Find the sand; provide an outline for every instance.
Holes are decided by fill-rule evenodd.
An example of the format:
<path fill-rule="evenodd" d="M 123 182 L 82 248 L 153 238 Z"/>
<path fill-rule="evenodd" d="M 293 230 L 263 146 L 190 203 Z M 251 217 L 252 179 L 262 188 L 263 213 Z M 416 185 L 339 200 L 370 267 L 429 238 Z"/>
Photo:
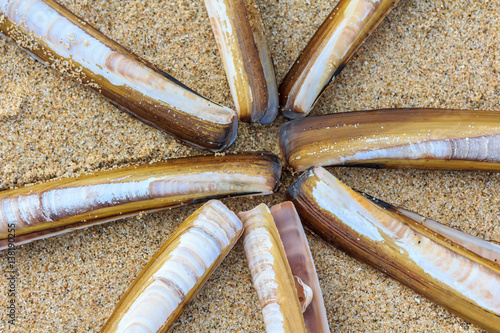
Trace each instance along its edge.
<path fill-rule="evenodd" d="M 361 48 L 319 101 L 311 115 L 394 107 L 425 107 L 498 110 L 500 102 L 500 1 L 416 1 L 402 0 Z M 14 44 L 0 39 L 0 190 L 141 162 L 156 161 L 202 153 L 177 142 L 163 133 L 147 126 L 115 108 L 97 94 L 44 66 Z M 17 295 L 17 325 L 9 327 L 5 321 L 7 280 L 4 274 L 0 279 L 0 332 L 98 332 L 129 285 L 155 252 L 181 222 L 199 206 L 191 206 L 123 220 L 20 246 L 16 252 L 16 266 L 19 272 Z M 63 0 L 63 4 L 107 35 L 199 92 L 224 105 L 234 107 L 205 9 L 202 1 L 113 1 Z M 309 236 L 329 316 L 331 331 L 481 332 L 479 328 L 464 321 L 372 268 Z M 482 238 L 500 241 L 500 174 L 483 172 L 391 170 L 330 168 L 333 173 L 349 186 Z M 264 328 L 240 241 L 176 322 L 173 332 L 216 331 L 261 332 Z M 282 80 L 295 59 L 333 7 L 334 0 L 278 1 L 259 1 L 276 68 L 278 83 Z M 281 116 L 269 126 L 240 124 L 238 140 L 226 152 L 268 150 L 277 153 L 277 132 L 285 119 Z M 284 191 L 297 176 L 285 170 L 280 192 L 269 196 L 223 200 L 233 210 L 247 210 L 260 203 L 275 204 L 284 200 Z M 6 268 L 6 256 L 2 252 L 0 262 Z"/>

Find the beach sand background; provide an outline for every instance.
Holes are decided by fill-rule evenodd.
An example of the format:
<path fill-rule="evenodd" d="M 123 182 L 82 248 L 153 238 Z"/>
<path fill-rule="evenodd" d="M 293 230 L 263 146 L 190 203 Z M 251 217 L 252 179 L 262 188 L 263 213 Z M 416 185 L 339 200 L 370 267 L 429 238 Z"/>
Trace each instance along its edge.
<path fill-rule="evenodd" d="M 500 1 L 435 0 L 423 1 L 402 0 L 361 48 L 321 98 L 311 115 L 382 108 L 413 107 L 500 110 Z M 36 61 L 13 43 L 0 39 L 0 190 L 142 162 L 157 161 L 205 153 L 182 145 L 163 133 L 147 126 L 112 106 L 100 96 Z M 21 246 L 16 251 L 16 264 L 19 272 L 16 300 L 18 325 L 8 327 L 6 320 L 6 276 L 0 276 L 0 332 L 98 332 L 120 298 L 154 253 L 183 220 L 196 209 L 197 205 L 122 220 Z M 105 34 L 207 97 L 229 107 L 234 107 L 203 1 L 147 1 L 63 0 L 63 4 Z M 479 328 L 464 321 L 372 268 L 308 236 L 322 288 L 332 331 L 481 332 Z M 500 241 L 500 174 L 484 172 L 390 170 L 328 168 L 349 186 L 482 238 Z M 175 323 L 174 332 L 217 331 L 261 332 L 264 326 L 240 241 Z M 262 0 L 258 2 L 265 23 L 279 83 L 315 31 L 333 8 L 336 1 L 317 0 L 301 1 Z M 277 138 L 279 127 L 286 120 L 280 116 L 272 125 L 240 124 L 238 138 L 226 153 L 262 150 L 278 153 Z M 271 205 L 284 201 L 284 191 L 298 175 L 284 170 L 280 192 L 273 195 L 222 200 L 235 211 L 247 210 L 262 202 Z M 7 258 L 1 253 L 0 262 L 5 268 Z"/>

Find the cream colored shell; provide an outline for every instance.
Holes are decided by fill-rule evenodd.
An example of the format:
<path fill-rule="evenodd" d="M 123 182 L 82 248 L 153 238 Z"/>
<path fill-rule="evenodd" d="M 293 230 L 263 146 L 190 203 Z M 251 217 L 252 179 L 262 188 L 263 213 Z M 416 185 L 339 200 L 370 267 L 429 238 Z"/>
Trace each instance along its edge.
<path fill-rule="evenodd" d="M 204 205 L 182 224 L 177 232 L 167 241 L 168 245 L 160 250 L 152 260 L 152 264 L 147 266 L 139 276 L 116 309 L 103 331 L 108 332 L 152 332 L 165 331 L 180 313 L 177 308 L 186 304 L 228 252 L 242 233 L 242 224 L 235 214 L 219 201 L 213 200 Z"/>
<path fill-rule="evenodd" d="M 243 243 L 254 286 L 258 296 L 267 332 L 305 332 L 305 328 L 302 313 L 302 308 L 299 302 L 294 280 L 284 250 L 271 214 L 268 208 L 264 203 L 251 210 L 237 214 L 242 220 L 245 229 Z"/>

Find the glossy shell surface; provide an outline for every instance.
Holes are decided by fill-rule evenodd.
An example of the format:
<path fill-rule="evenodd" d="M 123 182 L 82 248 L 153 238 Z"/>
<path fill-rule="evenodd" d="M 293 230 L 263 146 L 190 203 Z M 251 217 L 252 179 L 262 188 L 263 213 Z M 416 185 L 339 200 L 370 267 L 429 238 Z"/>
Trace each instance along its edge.
<path fill-rule="evenodd" d="M 316 270 L 308 242 L 299 217 L 293 203 L 289 201 L 273 206 L 270 210 L 282 241 L 292 273 L 296 279 L 298 278 L 304 284 L 311 289 L 312 297 L 309 304 L 303 312 L 305 325 L 308 333 L 324 333 L 331 332 L 328 323 L 327 312 L 324 303 L 320 284 L 317 275 Z"/>
<path fill-rule="evenodd" d="M 482 111 L 427 109 L 389 109 L 383 110 L 364 111 L 333 114 L 291 121 L 283 125 L 280 132 L 280 148 L 288 163 L 296 170 L 304 170 L 311 166 L 327 166 L 332 165 L 410 168 L 481 170 L 500 171 L 500 113 L 493 111 Z"/>
<path fill-rule="evenodd" d="M 184 307 L 202 286 L 208 278 L 232 248 L 243 232 L 243 227 L 241 222 L 235 214 L 219 201 L 212 200 L 201 207 L 180 225 L 178 230 L 169 238 L 139 275 L 126 293 L 121 299 L 114 312 L 100 332 L 139 332 L 146 333 L 165 332 L 170 328 L 182 311 Z"/>
<path fill-rule="evenodd" d="M 500 264 L 500 244 L 496 242 L 491 242 L 468 234 L 428 218 L 422 216 L 416 213 L 400 207 L 396 207 L 378 199 L 372 197 L 366 194 L 362 194 L 366 197 L 378 205 L 396 214 L 399 214 L 416 222 L 419 223 L 461 246 L 479 255 L 480 256 Z"/>
<path fill-rule="evenodd" d="M 290 332 L 306 332 L 300 303 L 298 297 L 294 279 L 279 235 L 268 207 L 264 203 L 249 211 L 239 213 L 238 217 L 242 220 L 244 227 L 243 243 L 254 286 L 258 296 L 267 333 Z"/>
<path fill-rule="evenodd" d="M 444 0 L 440 1 L 401 1 L 362 46 L 314 107 L 312 114 L 399 107 L 424 107 L 498 110 L 500 95 L 496 89 L 500 32 L 496 23 L 500 10 L 499 1 Z M 159 161 L 198 153 L 119 111 L 98 95 L 39 63 L 14 44 L 0 39 L 0 91 L 0 184 L 2 190 L 47 181 L 56 177 L 73 177 L 131 163 Z M 16 301 L 19 321 L 15 328 L 24 331 L 52 332 L 79 330 L 98 332 L 132 281 L 177 226 L 194 211 L 188 206 L 104 224 L 16 247 L 19 286 Z M 203 1 L 162 2 L 130 0 L 60 0 L 63 5 L 106 35 L 214 101 L 230 107 L 232 98 Z M 481 333 L 482 329 L 456 316 L 368 266 L 310 237 L 310 243 L 323 292 L 332 331 L 404 331 L 409 327 L 417 332 Z M 476 172 L 331 168 L 332 172 L 349 186 L 482 238 L 500 240 L 498 221 L 500 180 L 495 173 Z M 242 331 L 263 332 L 264 326 L 242 246 L 239 242 L 172 328 L 172 333 L 203 330 L 210 326 L 230 331 L 237 325 Z M 259 4 L 280 82 L 315 32 L 337 3 L 329 0 L 301 1 L 262 0 Z M 240 124 L 239 136 L 229 151 L 268 150 L 276 152 L 277 132 L 284 119 L 280 117 L 272 125 Z M 236 210 L 247 210 L 263 201 L 270 206 L 285 200 L 282 191 L 271 196 L 224 199 L 224 203 Z M 299 176 L 284 170 L 284 190 Z M 0 321 L 0 331 L 10 332 L 5 321 Z M 0 282 L 3 291 L 8 289 L 8 281 L 3 277 Z M 1 265 L 7 266 L 7 258 L 1 255 Z"/>
<path fill-rule="evenodd" d="M 339 72 L 343 69 L 350 58 L 359 47 L 389 12 L 392 7 L 399 0 L 342 0 L 337 5 L 310 41 L 286 76 L 280 87 L 280 104 L 284 115 L 290 118 L 306 117 L 321 94 Z"/>
<path fill-rule="evenodd" d="M 3 248 L 7 247 L 8 225 L 15 225 L 18 242 L 27 242 L 71 231 L 75 229 L 139 214 L 145 211 L 154 211 L 215 198 L 240 195 L 270 194 L 278 187 L 281 168 L 278 157 L 269 153 L 253 153 L 215 157 L 211 156 L 176 159 L 167 162 L 113 170 L 90 176 L 63 179 L 26 188 L 0 192 L 0 243 Z"/>
<path fill-rule="evenodd" d="M 277 114 L 278 108 L 278 100 L 277 88 L 273 65 L 263 26 L 258 8 L 254 7 L 253 3 L 245 8 L 245 0 L 204 0 L 220 53 L 237 112 L 241 121 L 269 123 L 273 121 Z M 247 8 L 253 11 L 250 16 Z"/>
<path fill-rule="evenodd" d="M 151 65 L 141 60 L 54 1 L 50 0 L 1 0 L 0 5 L 0 33 L 15 41 L 42 62 L 70 76 L 106 97 L 115 105 L 147 123 L 163 130 L 181 140 L 194 146 L 214 151 L 222 150 L 235 140 L 237 128 L 237 120 L 233 111 L 208 100 Z"/>
<path fill-rule="evenodd" d="M 410 219 L 395 215 L 346 186 L 321 166 L 307 170 L 287 192 L 294 203 L 306 226 L 327 242 L 344 250 L 349 254 L 373 266 L 458 315 L 491 331 L 500 332 L 500 265 L 463 248 L 452 241 Z"/>

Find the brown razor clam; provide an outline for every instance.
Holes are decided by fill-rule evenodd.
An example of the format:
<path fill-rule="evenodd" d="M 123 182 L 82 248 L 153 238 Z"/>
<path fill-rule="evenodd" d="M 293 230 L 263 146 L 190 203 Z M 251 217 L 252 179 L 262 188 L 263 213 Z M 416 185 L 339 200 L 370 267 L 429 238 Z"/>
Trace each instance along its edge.
<path fill-rule="evenodd" d="M 278 186 L 281 170 L 279 158 L 271 153 L 250 153 L 234 155 L 193 157 L 182 158 L 151 164 L 147 163 L 136 167 L 127 167 L 74 178 L 66 178 L 17 189 L 0 192 L 0 249 L 5 249 L 8 245 L 9 230 L 15 227 L 16 245 L 25 243 L 101 223 L 136 215 L 142 212 L 151 212 L 192 203 L 202 202 L 210 199 L 234 196 L 257 195 L 272 193 Z"/>
<path fill-rule="evenodd" d="M 330 332 L 326 311 L 319 282 L 307 239 L 298 214 L 292 202 L 289 201 L 273 206 L 270 210 L 284 248 L 293 276 L 311 289 L 312 293 L 312 299 L 305 309 L 303 313 L 306 329 L 308 333 L 326 333 Z M 302 283 L 296 283 L 299 295 Z"/>
<path fill-rule="evenodd" d="M 263 124 L 271 123 L 276 117 L 278 110 L 278 93 L 273 64 L 266 38 L 263 25 L 258 8 L 252 2 L 246 9 L 244 0 L 204 0 L 222 60 L 237 113 L 241 121 L 250 122 L 259 122 Z"/>
<path fill-rule="evenodd" d="M 369 264 L 466 320 L 493 332 L 500 332 L 500 268 L 499 264 L 467 249 L 450 239 L 404 215 L 389 209 L 384 205 L 371 200 L 346 186 L 322 167 L 316 167 L 308 170 L 288 189 L 287 194 L 294 203 L 302 219 L 304 225 L 325 241 L 342 249 L 354 257 Z"/>
<path fill-rule="evenodd" d="M 303 306 L 299 299 L 296 286 L 296 281 L 292 274 L 283 245 L 269 209 L 264 203 L 251 210 L 237 214 L 244 226 L 243 244 L 252 277 L 253 283 L 258 296 L 267 332 L 306 332 L 302 310 Z M 310 288 L 304 285 L 303 301 L 310 298 Z"/>
<path fill-rule="evenodd" d="M 341 0 L 323 23 L 289 71 L 279 88 L 280 103 L 281 111 L 286 117 L 293 118 L 306 117 L 321 94 L 331 82 L 340 72 L 349 60 L 370 34 L 386 16 L 398 0 Z"/>
<path fill-rule="evenodd" d="M 56 69 L 104 96 L 116 106 L 148 124 L 164 131 L 192 146 L 213 151 L 219 151 L 230 145 L 235 139 L 237 130 L 237 119 L 234 111 L 208 100 L 152 65 L 138 57 L 107 37 L 53 0 L 1 0 L 0 5 L 0 33 L 15 42 L 36 58 L 48 66 Z"/>
<path fill-rule="evenodd" d="M 386 109 L 378 110 L 340 113 L 294 120 L 283 124 L 280 133 L 280 146 L 287 163 L 297 170 L 302 171 L 311 166 L 366 166 L 370 167 L 481 170 L 500 171 L 500 113 L 493 111 L 482 111 L 431 109 Z"/>
<path fill-rule="evenodd" d="M 100 332 L 166 332 L 180 315 L 187 304 L 196 294 L 232 248 L 243 232 L 242 224 L 235 214 L 219 201 L 213 200 L 205 204 L 197 210 L 181 224 L 176 232 L 170 236 L 166 242 L 144 268 L 121 299 L 114 311 Z"/>

